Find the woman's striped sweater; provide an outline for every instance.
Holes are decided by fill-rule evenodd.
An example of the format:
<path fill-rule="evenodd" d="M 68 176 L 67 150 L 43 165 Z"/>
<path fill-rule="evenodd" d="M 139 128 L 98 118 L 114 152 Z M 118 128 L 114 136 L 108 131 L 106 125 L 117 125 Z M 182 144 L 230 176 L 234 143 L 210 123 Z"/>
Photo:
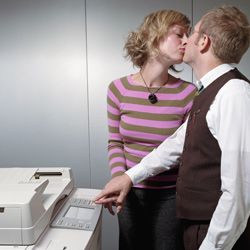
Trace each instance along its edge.
<path fill-rule="evenodd" d="M 112 177 L 116 176 L 121 174 L 141 161 L 141 159 L 159 145 L 163 141 L 175 132 L 180 125 L 184 122 L 190 110 L 196 91 L 196 87 L 192 84 L 184 81 L 179 78 L 177 82 L 163 86 L 156 94 L 158 101 L 156 104 L 151 104 L 148 99 L 149 92 L 147 88 L 138 84 L 132 79 L 132 75 L 118 79 L 114 81 L 109 85 L 107 98 L 108 106 L 108 121 L 109 133 L 108 150 L 109 162 Z M 174 187 L 176 182 L 178 167 L 174 169 L 150 178 L 135 187 L 157 189 L 170 188 Z"/>

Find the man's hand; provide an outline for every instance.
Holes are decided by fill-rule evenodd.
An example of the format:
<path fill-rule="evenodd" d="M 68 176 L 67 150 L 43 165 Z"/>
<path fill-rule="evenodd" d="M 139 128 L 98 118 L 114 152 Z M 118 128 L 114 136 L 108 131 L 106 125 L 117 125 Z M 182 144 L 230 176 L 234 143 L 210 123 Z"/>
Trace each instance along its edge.
<path fill-rule="evenodd" d="M 132 182 L 128 175 L 124 174 L 123 175 L 115 177 L 108 182 L 102 191 L 99 195 L 95 197 L 94 201 L 98 204 L 104 204 L 105 207 L 109 210 L 111 214 L 115 214 L 114 213 L 112 209 L 112 205 L 116 206 L 117 207 L 116 212 L 119 213 L 119 212 L 122 208 L 125 198 L 132 186 Z"/>

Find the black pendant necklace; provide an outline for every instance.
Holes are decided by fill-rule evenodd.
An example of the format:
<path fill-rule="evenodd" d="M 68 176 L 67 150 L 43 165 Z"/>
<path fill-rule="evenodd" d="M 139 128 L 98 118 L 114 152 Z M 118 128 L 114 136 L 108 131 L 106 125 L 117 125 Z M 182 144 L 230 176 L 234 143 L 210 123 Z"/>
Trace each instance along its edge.
<path fill-rule="evenodd" d="M 157 95 L 156 97 L 155 93 L 151 93 L 150 95 L 149 93 L 148 100 L 153 104 L 154 104 L 158 102 Z"/>
<path fill-rule="evenodd" d="M 144 79 L 142 74 L 140 70 L 139 72 L 141 77 L 144 83 L 147 88 L 147 89 L 150 94 L 149 93 L 148 99 L 152 105 L 153 104 L 154 104 L 158 102 L 158 99 L 156 95 L 154 94 L 159 91 L 162 86 L 159 87 L 159 88 L 152 92 L 146 83 L 145 79 Z"/>

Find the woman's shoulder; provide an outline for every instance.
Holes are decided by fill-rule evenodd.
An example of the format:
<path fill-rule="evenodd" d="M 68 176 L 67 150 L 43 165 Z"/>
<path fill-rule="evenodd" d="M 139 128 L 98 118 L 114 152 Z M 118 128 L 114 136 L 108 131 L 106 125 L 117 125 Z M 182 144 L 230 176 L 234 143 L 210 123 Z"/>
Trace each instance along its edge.
<path fill-rule="evenodd" d="M 191 82 L 181 78 L 176 78 L 178 77 L 171 76 L 173 80 L 173 82 L 180 86 L 180 87 L 185 88 L 189 88 L 195 90 L 196 90 L 196 88 L 195 84 Z"/>
<path fill-rule="evenodd" d="M 120 88 L 120 87 L 125 85 L 128 84 L 129 80 L 129 76 L 123 76 L 114 80 L 109 84 L 109 88 L 114 88 L 112 87 Z"/>
<path fill-rule="evenodd" d="M 109 84 L 108 88 L 108 92 L 111 92 L 117 95 L 119 92 L 119 95 L 123 95 L 127 92 L 130 87 L 129 78 L 129 76 L 124 76 L 119 78 L 118 78 L 114 80 Z"/>
<path fill-rule="evenodd" d="M 187 86 L 191 88 L 196 89 L 196 88 L 195 84 L 184 79 L 182 79 L 180 78 L 179 80 L 182 85 Z"/>

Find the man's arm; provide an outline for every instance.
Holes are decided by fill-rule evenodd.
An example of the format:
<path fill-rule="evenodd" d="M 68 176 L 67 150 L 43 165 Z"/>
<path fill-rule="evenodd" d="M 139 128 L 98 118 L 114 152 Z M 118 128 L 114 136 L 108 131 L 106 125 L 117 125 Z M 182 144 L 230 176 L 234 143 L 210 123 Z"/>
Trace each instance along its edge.
<path fill-rule="evenodd" d="M 101 193 L 95 198 L 95 202 L 101 204 L 106 204 L 112 202 L 117 206 L 117 212 L 119 212 L 126 197 L 126 196 L 133 184 L 136 184 L 146 179 L 151 176 L 157 175 L 157 174 L 165 171 L 178 164 L 180 156 L 183 150 L 183 146 L 185 137 L 186 127 L 186 121 L 173 135 L 169 137 L 156 149 L 143 158 L 141 162 L 134 167 L 127 171 L 123 175 L 115 177 L 110 181 L 107 184 Z"/>
<path fill-rule="evenodd" d="M 250 156 L 250 119 L 248 109 L 250 105 L 250 84 L 243 84 L 237 80 L 236 82 L 228 84 L 219 93 L 207 116 L 208 125 L 212 127 L 211 131 L 217 140 L 222 151 L 221 166 L 221 170 L 222 194 L 219 201 L 212 218 L 206 237 L 201 245 L 200 250 L 216 250 L 221 249 L 226 250 L 230 250 L 244 230 L 250 213 L 250 197 L 249 193 L 250 187 L 250 172 L 249 168 Z"/>

